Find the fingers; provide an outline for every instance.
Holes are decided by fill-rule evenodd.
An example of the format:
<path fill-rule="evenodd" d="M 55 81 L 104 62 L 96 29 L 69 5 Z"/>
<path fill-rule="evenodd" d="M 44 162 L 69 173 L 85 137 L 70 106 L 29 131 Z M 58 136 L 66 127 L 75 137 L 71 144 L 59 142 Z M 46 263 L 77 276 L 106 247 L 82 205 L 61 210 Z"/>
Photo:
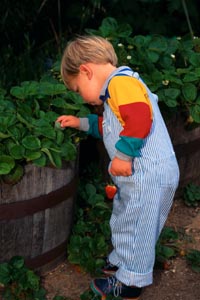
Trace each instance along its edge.
<path fill-rule="evenodd" d="M 122 176 L 127 177 L 132 175 L 132 172 L 123 170 L 113 171 L 111 168 L 108 170 L 111 175 L 114 176 Z"/>
<path fill-rule="evenodd" d="M 60 122 L 65 121 L 71 118 L 71 116 L 61 115 L 63 116 L 59 116 L 56 121 L 56 122 Z"/>
<path fill-rule="evenodd" d="M 68 115 L 64 115 L 59 117 L 58 117 L 56 121 L 56 122 L 60 122 L 60 126 L 63 127 L 70 127 L 78 129 L 80 125 L 80 121 L 79 118 L 78 118 L 74 116 Z"/>
<path fill-rule="evenodd" d="M 66 127 L 71 126 L 71 116 L 67 116 L 63 115 L 63 116 L 58 117 L 56 121 L 56 122 L 60 122 L 61 127 Z"/>
<path fill-rule="evenodd" d="M 111 175 L 116 176 L 123 176 L 127 177 L 132 175 L 132 161 L 128 161 L 122 160 L 117 157 L 114 157 L 110 165 L 109 171 Z"/>

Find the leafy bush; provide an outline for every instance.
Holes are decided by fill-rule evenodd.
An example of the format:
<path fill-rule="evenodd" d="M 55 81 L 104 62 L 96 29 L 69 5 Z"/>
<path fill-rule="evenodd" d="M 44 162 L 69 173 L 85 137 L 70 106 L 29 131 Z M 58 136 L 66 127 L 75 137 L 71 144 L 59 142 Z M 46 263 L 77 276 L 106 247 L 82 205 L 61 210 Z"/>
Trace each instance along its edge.
<path fill-rule="evenodd" d="M 109 221 L 111 213 L 111 208 L 105 200 L 105 194 L 104 187 L 105 185 L 102 180 L 97 164 L 91 164 L 87 169 L 86 176 L 82 175 L 79 185 L 77 203 L 75 221 L 68 246 L 68 259 L 71 263 L 76 264 L 86 271 L 95 274 L 105 263 L 104 259 L 108 252 L 110 245 L 110 232 Z"/>
<path fill-rule="evenodd" d="M 186 258 L 191 267 L 193 271 L 198 272 L 200 272 L 200 252 L 199 250 L 191 249 L 187 255 L 186 254 Z"/>
<path fill-rule="evenodd" d="M 65 86 L 58 81 L 46 77 L 40 81 L 30 81 L 22 82 L 20 86 L 12 87 L 8 95 L 4 90 L 0 90 L 0 179 L 7 183 L 16 183 L 23 175 L 23 168 L 24 164 L 31 163 L 41 167 L 50 165 L 57 168 L 61 168 L 63 161 L 75 160 L 77 152 L 76 144 L 78 140 L 85 135 L 76 130 L 70 128 L 62 130 L 57 126 L 55 126 L 55 121 L 60 114 L 71 114 L 79 116 L 87 114 L 90 110 L 83 103 L 81 97 L 76 94 L 66 90 Z"/>
<path fill-rule="evenodd" d="M 25 262 L 23 257 L 19 256 L 13 256 L 9 262 L 5 262 L 0 264 L 0 283 L 3 287 L 3 291 L 2 295 L 4 300 L 46 300 L 46 290 L 42 287 L 41 282 L 40 276 L 39 276 L 32 270 L 26 267 Z M 53 300 L 67 300 L 68 298 L 58 295 L 53 298 Z"/>
<path fill-rule="evenodd" d="M 113 18 L 110 17 L 103 20 L 101 25 L 98 30 L 86 29 L 86 32 L 90 34 L 96 34 L 108 39 L 113 45 L 119 58 L 119 65 L 127 65 L 133 68 L 133 70 L 139 73 L 152 92 L 156 93 L 159 98 L 161 108 L 167 117 L 166 110 L 170 116 L 181 111 L 185 119 L 187 124 L 192 124 L 195 126 L 200 124 L 200 38 L 191 39 L 191 36 L 167 38 L 161 35 L 149 35 L 145 36 L 141 35 L 132 36 L 132 27 L 128 24 L 120 24 Z"/>
<path fill-rule="evenodd" d="M 26 299 L 41 300 L 45 300 L 46 291 L 40 287 L 40 277 L 38 276 L 31 270 L 26 267 L 23 258 L 19 256 L 14 256 L 9 262 L 0 264 L 0 283 L 4 285 L 3 300 L 21 300 Z"/>
<path fill-rule="evenodd" d="M 197 207 L 200 203 L 200 186 L 196 185 L 192 183 L 191 183 L 186 186 L 185 186 L 183 195 L 184 203 L 188 206 Z"/>
<path fill-rule="evenodd" d="M 178 232 L 174 231 L 172 228 L 168 227 L 164 227 L 157 242 L 156 247 L 156 265 L 158 265 L 166 262 L 167 260 L 172 258 L 176 256 L 178 251 L 179 251 L 179 247 L 178 242 L 179 236 Z"/>

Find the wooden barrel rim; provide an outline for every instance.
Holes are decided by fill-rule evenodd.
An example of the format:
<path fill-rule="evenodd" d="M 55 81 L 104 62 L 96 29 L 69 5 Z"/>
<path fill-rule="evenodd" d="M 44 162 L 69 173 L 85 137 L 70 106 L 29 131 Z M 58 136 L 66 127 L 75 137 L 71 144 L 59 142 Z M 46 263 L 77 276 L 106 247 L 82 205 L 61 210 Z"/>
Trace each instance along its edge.
<path fill-rule="evenodd" d="M 75 176 L 68 184 L 64 186 L 59 189 L 53 191 L 48 194 L 39 196 L 31 199 L 20 201 L 14 203 L 2 204 L 0 206 L 0 221 L 3 220 L 9 220 L 21 218 L 31 215 L 38 212 L 52 207 L 64 201 L 69 197 L 74 194 L 77 181 L 77 176 Z"/>

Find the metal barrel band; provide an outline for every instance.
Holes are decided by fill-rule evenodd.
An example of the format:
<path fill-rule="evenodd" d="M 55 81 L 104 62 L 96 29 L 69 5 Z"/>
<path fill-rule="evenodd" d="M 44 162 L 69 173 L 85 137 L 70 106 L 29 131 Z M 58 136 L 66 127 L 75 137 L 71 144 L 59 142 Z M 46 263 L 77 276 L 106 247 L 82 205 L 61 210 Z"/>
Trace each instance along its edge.
<path fill-rule="evenodd" d="M 14 203 L 2 204 L 0 206 L 0 221 L 6 221 L 25 217 L 36 213 L 52 207 L 64 201 L 69 197 L 75 193 L 75 191 L 77 180 L 77 176 L 75 176 L 68 184 L 61 188 L 51 192 L 48 194 L 39 196 L 31 199 L 20 201 Z"/>

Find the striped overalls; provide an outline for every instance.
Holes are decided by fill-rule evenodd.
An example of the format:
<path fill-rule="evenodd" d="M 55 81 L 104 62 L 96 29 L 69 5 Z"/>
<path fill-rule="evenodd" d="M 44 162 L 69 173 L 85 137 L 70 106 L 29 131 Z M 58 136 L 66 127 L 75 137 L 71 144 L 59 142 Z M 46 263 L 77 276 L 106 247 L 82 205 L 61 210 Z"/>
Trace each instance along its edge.
<path fill-rule="evenodd" d="M 166 220 L 171 207 L 174 195 L 178 185 L 179 177 L 179 169 L 169 135 L 157 104 L 157 97 L 146 86 L 153 110 L 153 121 L 151 131 L 145 140 L 141 152 L 141 156 L 133 159 L 132 168 L 132 176 L 127 177 L 119 176 L 111 176 L 113 181 L 118 186 L 118 192 L 115 197 L 113 203 L 113 209 L 110 221 L 113 249 L 109 256 L 109 261 L 113 264 L 119 267 L 116 275 L 117 279 L 127 285 L 134 285 L 140 287 L 146 286 L 151 284 L 153 280 L 153 268 L 155 260 L 155 247 L 157 240 Z M 103 140 L 111 161 L 116 152 L 115 145 L 119 137 L 122 127 L 106 101 L 104 104 L 103 125 Z M 138 74 L 131 71 L 123 71 L 121 66 L 120 70 L 128 76 L 133 76 L 141 80 Z"/>

